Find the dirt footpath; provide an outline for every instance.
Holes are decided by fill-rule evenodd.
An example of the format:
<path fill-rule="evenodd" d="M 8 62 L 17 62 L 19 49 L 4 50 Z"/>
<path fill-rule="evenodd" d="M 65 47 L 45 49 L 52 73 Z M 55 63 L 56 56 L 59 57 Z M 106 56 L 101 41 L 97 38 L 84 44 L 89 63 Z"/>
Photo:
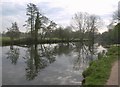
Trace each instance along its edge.
<path fill-rule="evenodd" d="M 120 78 L 120 77 L 117 77 L 120 76 L 120 74 L 119 76 L 118 73 L 118 61 L 117 61 L 113 64 L 112 68 L 111 73 L 106 85 L 118 85 L 118 78 Z M 119 59 L 119 63 L 120 65 L 120 61 Z"/>

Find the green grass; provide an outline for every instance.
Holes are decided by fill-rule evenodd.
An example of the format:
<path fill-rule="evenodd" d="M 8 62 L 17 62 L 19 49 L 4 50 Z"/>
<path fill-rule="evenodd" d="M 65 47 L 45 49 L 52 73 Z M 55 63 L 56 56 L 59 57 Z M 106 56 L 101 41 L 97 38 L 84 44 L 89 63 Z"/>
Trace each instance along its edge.
<path fill-rule="evenodd" d="M 9 40 L 11 39 L 7 37 L 3 37 L 1 40 L 2 40 L 2 46 L 5 46 L 13 44 L 14 45 L 16 45 L 25 44 L 23 45 L 28 44 L 35 44 L 36 42 L 37 41 L 30 39 L 32 38 L 25 38 L 17 39 L 19 38 L 12 40 L 14 41 Z M 62 39 L 54 38 L 48 39 L 50 38 L 46 38 L 41 40 L 39 38 L 37 42 L 38 44 L 41 43 L 39 44 L 50 43 L 60 43 L 65 42 L 63 43 L 74 42 L 79 42 L 82 40 L 76 39 L 72 40 Z M 84 41 L 85 41 L 85 40 L 84 39 Z M 87 41 L 87 40 L 86 39 L 86 41 Z"/>
<path fill-rule="evenodd" d="M 107 56 L 101 56 L 101 58 L 99 58 L 99 59 L 92 62 L 91 62 L 89 67 L 83 72 L 83 76 L 85 77 L 85 81 L 84 85 L 105 85 L 110 75 L 111 70 L 112 66 L 112 65 L 118 58 L 118 53 L 120 53 L 120 46 L 111 46 L 108 50 L 107 54 L 105 55 Z"/>
<path fill-rule="evenodd" d="M 10 38 L 8 37 L 0 37 L 0 45 L 1 47 L 2 43 L 6 42 L 4 43 L 9 43 L 10 42 Z"/>
<path fill-rule="evenodd" d="M 10 38 L 8 37 L 0 37 L 0 41 L 10 41 Z"/>

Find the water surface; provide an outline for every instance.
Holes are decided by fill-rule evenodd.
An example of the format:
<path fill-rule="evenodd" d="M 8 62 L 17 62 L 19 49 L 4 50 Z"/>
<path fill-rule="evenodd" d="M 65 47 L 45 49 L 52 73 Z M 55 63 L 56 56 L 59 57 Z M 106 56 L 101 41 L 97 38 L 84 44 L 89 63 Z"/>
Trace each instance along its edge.
<path fill-rule="evenodd" d="M 89 62 L 94 60 L 97 59 L 97 53 L 100 52 L 105 49 L 101 46 L 89 44 L 77 43 L 59 43 L 57 44 L 38 44 L 32 45 L 26 46 L 28 45 L 20 46 L 7 46 L 1 47 L 2 49 L 2 77 L 3 75 L 2 84 L 5 85 L 81 85 L 81 81 L 83 80 L 82 73 L 89 65 Z"/>

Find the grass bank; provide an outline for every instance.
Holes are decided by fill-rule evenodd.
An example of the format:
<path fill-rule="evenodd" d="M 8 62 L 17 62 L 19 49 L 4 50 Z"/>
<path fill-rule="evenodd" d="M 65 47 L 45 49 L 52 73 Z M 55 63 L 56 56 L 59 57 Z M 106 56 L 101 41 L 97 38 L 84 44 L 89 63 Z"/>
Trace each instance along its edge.
<path fill-rule="evenodd" d="M 85 83 L 83 84 L 84 86 L 91 85 L 105 85 L 107 81 L 109 78 L 112 66 L 112 65 L 118 58 L 118 53 L 120 53 L 120 46 L 111 46 L 108 50 L 108 51 L 105 56 L 100 56 L 99 59 L 94 61 L 90 63 L 90 65 L 83 73 L 83 75 L 85 79 Z"/>
<path fill-rule="evenodd" d="M 14 45 L 24 45 L 35 44 L 36 42 L 37 41 L 30 39 L 32 38 L 26 38 L 18 39 L 14 39 L 12 42 L 10 39 L 6 38 L 2 38 L 2 46 L 5 46 L 13 44 Z M 37 44 L 41 44 L 50 43 L 62 43 L 75 42 L 79 42 L 82 40 L 76 39 L 71 40 L 63 39 L 56 39 L 52 38 L 54 39 L 44 39 L 42 40 L 38 39 Z M 89 40 L 85 40 L 83 41 L 87 41 Z"/>

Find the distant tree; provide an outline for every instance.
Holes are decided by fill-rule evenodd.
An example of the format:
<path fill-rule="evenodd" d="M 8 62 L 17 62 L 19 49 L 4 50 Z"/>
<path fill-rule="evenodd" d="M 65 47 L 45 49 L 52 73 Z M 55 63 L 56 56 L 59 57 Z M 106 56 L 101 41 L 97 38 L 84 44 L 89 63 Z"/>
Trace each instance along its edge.
<path fill-rule="evenodd" d="M 88 13 L 84 13 L 81 12 L 77 13 L 76 13 L 72 19 L 73 20 L 71 26 L 72 24 L 72 26 L 75 30 L 79 30 L 79 37 L 82 41 L 84 37 L 83 33 L 84 35 L 86 28 L 87 30 L 87 25 L 86 24 L 88 23 L 86 23 L 88 19 L 88 15 L 89 17 Z"/>
<path fill-rule="evenodd" d="M 47 23 L 41 23 L 43 24 L 41 25 L 45 27 L 42 27 L 41 37 L 43 37 L 41 39 L 49 38 L 49 40 L 52 36 L 52 32 L 56 29 L 57 24 L 55 22 L 51 21 L 48 19 L 47 18 Z M 45 20 L 46 22 L 46 19 L 42 19 Z"/>
<path fill-rule="evenodd" d="M 120 42 L 119 38 L 120 36 L 119 37 L 120 33 L 120 23 L 119 23 L 115 25 L 114 26 L 111 30 L 111 28 L 107 31 L 103 33 L 102 34 L 101 38 L 102 42 L 109 44 L 119 44 Z"/>
<path fill-rule="evenodd" d="M 115 43 L 120 44 L 120 38 L 119 40 L 120 36 L 120 23 L 118 23 L 114 28 L 114 35 L 116 43 L 115 41 Z"/>
<path fill-rule="evenodd" d="M 5 35 L 6 37 L 6 32 L 4 30 L 1 34 L 0 32 L 0 36 L 4 37 Z"/>
<path fill-rule="evenodd" d="M 101 20 L 100 22 L 100 17 L 99 17 L 95 15 L 89 15 L 88 13 L 84 13 L 81 12 L 77 13 L 76 13 L 72 19 L 73 20 L 71 26 L 72 24 L 73 29 L 80 31 L 79 32 L 79 37 L 82 41 L 83 40 L 85 35 L 84 36 L 85 32 L 89 32 L 90 36 L 90 39 L 93 39 L 94 35 L 94 32 L 96 32 L 97 28 L 100 24 Z"/>
<path fill-rule="evenodd" d="M 118 2 L 118 10 L 115 11 L 113 15 L 113 20 L 119 20 L 120 22 L 120 2 Z"/>
<path fill-rule="evenodd" d="M 60 27 L 56 29 L 55 32 L 55 37 L 56 37 L 62 40 L 64 39 L 63 33 L 63 29 L 64 28 Z"/>
<path fill-rule="evenodd" d="M 108 31 L 103 33 L 101 39 L 102 37 L 102 41 L 106 43 L 112 44 L 116 44 L 120 43 L 119 39 L 120 29 L 120 22 L 119 24 L 120 18 L 120 1 L 118 4 L 118 10 L 116 10 L 113 14 L 113 19 L 109 25 L 108 26 Z"/>
<path fill-rule="evenodd" d="M 67 26 L 64 30 L 65 39 L 68 40 L 70 40 L 72 37 L 72 28 L 69 26 Z"/>
<path fill-rule="evenodd" d="M 87 30 L 89 33 L 89 38 L 87 39 L 90 39 L 94 41 L 95 39 L 94 40 L 95 36 L 96 32 L 97 34 L 98 29 L 101 25 L 102 22 L 101 21 L 99 16 L 94 15 L 90 15 L 89 18 L 88 22 L 87 23 L 88 26 L 87 27 L 88 30 Z"/>
<path fill-rule="evenodd" d="M 118 10 L 114 12 L 113 16 L 113 20 L 120 20 L 120 11 Z"/>
<path fill-rule="evenodd" d="M 113 14 L 113 25 L 112 23 L 113 26 L 111 30 L 111 36 L 114 43 L 120 43 L 120 39 L 119 41 L 120 35 L 119 37 L 120 33 L 120 0 L 118 3 L 118 10 L 116 10 Z"/>
<path fill-rule="evenodd" d="M 116 44 L 120 43 L 119 37 L 120 33 L 120 23 L 116 24 L 118 25 L 114 25 L 116 26 L 110 31 L 109 32 L 110 35 L 109 36 L 111 40 L 111 42 Z"/>
<path fill-rule="evenodd" d="M 16 22 L 12 23 L 12 24 L 11 28 L 7 28 L 8 30 L 6 33 L 7 37 L 8 35 L 13 42 L 14 38 L 19 38 L 20 34 L 20 32 L 18 26 Z"/>

